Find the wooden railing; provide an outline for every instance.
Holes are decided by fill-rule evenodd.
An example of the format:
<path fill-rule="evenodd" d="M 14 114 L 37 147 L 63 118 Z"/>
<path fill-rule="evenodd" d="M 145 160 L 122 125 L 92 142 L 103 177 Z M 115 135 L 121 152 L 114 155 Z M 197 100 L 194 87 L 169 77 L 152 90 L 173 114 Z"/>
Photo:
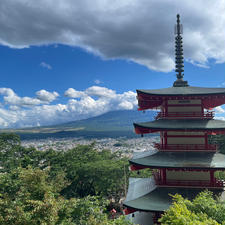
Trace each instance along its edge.
<path fill-rule="evenodd" d="M 195 118 L 210 119 L 214 117 L 214 113 L 212 110 L 211 112 L 207 112 L 203 113 L 199 112 L 171 112 L 167 113 L 163 112 L 159 112 L 155 118 L 155 119 L 168 118 L 174 118 L 178 119 L 187 118 Z"/>
<path fill-rule="evenodd" d="M 157 181 L 156 182 L 157 185 L 174 186 L 192 186 L 209 187 L 224 187 L 224 182 L 220 180 L 218 180 L 212 183 L 210 181 L 196 180 L 167 180 L 165 184 L 159 180 Z"/>
<path fill-rule="evenodd" d="M 209 187 L 225 187 L 225 182 L 222 180 L 218 180 L 214 178 L 213 182 L 206 180 L 207 181 L 203 180 L 169 180 L 169 179 L 164 182 L 161 178 L 159 174 L 160 173 L 154 172 L 156 173 L 153 173 L 156 185 L 169 186 L 192 186 Z"/>
<path fill-rule="evenodd" d="M 201 151 L 201 150 L 216 151 L 217 149 L 217 145 L 213 144 L 207 144 L 209 145 L 201 144 L 166 144 L 168 145 L 158 143 L 154 143 L 154 147 L 158 149 L 158 150 L 173 151 L 185 151 L 183 150 L 190 151 Z"/>

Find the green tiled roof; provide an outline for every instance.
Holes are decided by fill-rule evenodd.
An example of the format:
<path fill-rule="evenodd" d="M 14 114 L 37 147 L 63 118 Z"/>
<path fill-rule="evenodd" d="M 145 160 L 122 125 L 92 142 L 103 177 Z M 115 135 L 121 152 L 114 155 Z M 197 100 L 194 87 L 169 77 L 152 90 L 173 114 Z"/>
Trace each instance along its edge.
<path fill-rule="evenodd" d="M 150 151 L 149 155 L 139 156 L 133 157 L 130 161 L 131 164 L 141 165 L 150 167 L 151 168 L 195 168 L 204 169 L 208 168 L 215 169 L 225 169 L 225 155 L 220 153 L 204 152 L 164 152 L 160 151 L 162 152 L 157 152 L 151 153 Z"/>
<path fill-rule="evenodd" d="M 123 203 L 125 207 L 128 207 L 142 211 L 152 211 L 152 212 L 156 211 L 160 212 L 164 211 L 168 209 L 172 203 L 172 197 L 169 195 L 175 195 L 176 193 L 180 194 L 185 198 L 187 198 L 191 200 L 200 192 L 204 190 L 205 189 L 195 188 L 183 188 L 163 187 L 157 187 L 150 192 L 144 195 L 132 200 L 126 201 Z M 224 194 L 223 190 L 214 189 L 208 190 L 212 191 L 215 195 L 219 195 L 221 199 L 224 199 Z"/>
<path fill-rule="evenodd" d="M 190 96 L 195 95 L 210 95 L 225 94 L 225 88 L 211 88 L 199 87 L 187 86 L 185 87 L 174 87 L 159 89 L 148 90 L 140 89 L 136 91 L 139 93 L 141 93 L 153 95 L 181 95 L 185 96 L 190 95 Z"/>
<path fill-rule="evenodd" d="M 193 120 L 183 119 L 160 119 L 155 121 L 140 123 L 134 123 L 134 126 L 137 126 L 145 128 L 160 130 L 186 130 L 218 130 L 225 129 L 225 121 L 220 120 L 208 119 L 191 119 Z"/>

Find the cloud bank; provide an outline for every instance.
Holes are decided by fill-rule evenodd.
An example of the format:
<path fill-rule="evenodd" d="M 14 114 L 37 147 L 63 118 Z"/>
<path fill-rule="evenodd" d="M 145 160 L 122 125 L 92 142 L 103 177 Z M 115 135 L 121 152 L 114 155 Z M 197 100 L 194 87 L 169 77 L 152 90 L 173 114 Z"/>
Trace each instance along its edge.
<path fill-rule="evenodd" d="M 49 92 L 45 90 L 36 91 L 36 96 L 32 98 L 30 97 L 19 97 L 11 88 L 0 88 L 0 95 L 4 101 L 0 105 L 0 128 L 14 127 L 12 128 L 49 125 L 62 123 L 96 116 L 112 110 L 128 110 L 136 108 L 137 102 L 136 97 L 136 93 L 130 91 L 119 94 L 115 91 L 104 87 L 96 86 L 92 86 L 83 91 L 78 91 L 72 88 L 67 89 L 64 94 L 67 100 L 65 104 L 52 104 L 56 100 L 61 101 L 59 94 L 56 92 Z"/>
<path fill-rule="evenodd" d="M 206 67 L 209 59 L 213 59 L 217 63 L 221 63 L 225 62 L 225 51 L 224 47 L 225 37 L 225 0 L 194 0 L 184 1 L 176 0 L 172 1 L 164 0 L 151 1 L 147 0 L 127 0 L 121 1 L 117 0 L 113 1 L 109 0 L 63 0 L 41 0 L 37 1 L 33 0 L 0 0 L 0 44 L 15 48 L 25 48 L 31 45 L 62 44 L 80 47 L 87 51 L 106 59 L 123 59 L 135 62 L 144 65 L 153 70 L 168 72 L 174 68 L 174 42 L 173 27 L 175 23 L 175 15 L 180 12 L 182 22 L 184 26 L 184 52 L 186 60 L 196 65 Z M 42 63 L 44 67 L 50 69 L 50 65 Z"/>
<path fill-rule="evenodd" d="M 136 93 L 132 91 L 122 92 L 124 93 L 118 93 L 114 90 L 100 86 L 92 86 L 82 91 L 72 88 L 68 88 L 65 92 L 60 95 L 56 92 L 49 92 L 45 90 L 41 90 L 36 92 L 34 97 L 19 97 L 11 88 L 0 88 L 0 106 L 0 128 L 15 128 L 39 126 L 53 125 L 93 117 L 114 110 L 128 110 L 137 109 L 137 104 Z M 225 110 L 220 106 L 214 109 L 216 116 L 215 118 L 225 120 L 224 114 Z M 58 102 L 66 102 L 63 104 Z"/>

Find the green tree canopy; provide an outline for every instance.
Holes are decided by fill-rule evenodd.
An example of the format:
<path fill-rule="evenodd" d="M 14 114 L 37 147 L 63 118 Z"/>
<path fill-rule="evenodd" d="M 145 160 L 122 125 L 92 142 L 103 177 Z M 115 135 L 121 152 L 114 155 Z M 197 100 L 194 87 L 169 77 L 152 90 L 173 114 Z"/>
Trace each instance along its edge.
<path fill-rule="evenodd" d="M 217 199 L 214 199 L 212 192 L 204 191 L 197 195 L 193 201 L 188 200 L 183 198 L 181 195 L 176 195 L 172 197 L 174 201 L 172 206 L 168 209 L 159 221 L 164 225 L 216 225 L 225 224 L 225 203 Z"/>
<path fill-rule="evenodd" d="M 124 196 L 126 187 L 124 185 L 128 175 L 128 160 L 119 153 L 112 153 L 108 150 L 98 151 L 93 144 L 89 145 L 78 146 L 67 151 L 55 151 L 51 149 L 40 151 L 32 147 L 28 148 L 21 146 L 19 136 L 11 134 L 0 134 L 0 225 L 10 224 L 17 225 L 56 225 L 60 224 L 65 225 L 127 225 L 131 223 L 126 221 L 123 216 L 113 220 L 109 218 L 108 213 L 110 209 L 108 200 L 113 198 L 117 203 Z M 121 208 L 116 204 L 118 210 Z"/>
<path fill-rule="evenodd" d="M 19 137 L 17 135 L 9 134 L 0 134 L 0 172 L 8 172 L 19 167 L 26 168 L 29 166 L 36 168 L 44 169 L 49 168 L 49 173 L 51 178 L 59 177 L 60 173 L 64 173 L 68 183 L 62 188 L 61 193 L 68 198 L 73 197 L 84 197 L 90 195 L 100 195 L 109 198 L 114 198 L 117 202 L 123 196 L 125 195 L 125 180 L 129 175 L 127 158 L 122 156 L 120 152 L 113 153 L 109 150 L 102 150 L 100 151 L 95 148 L 94 144 L 88 145 L 80 145 L 67 151 L 57 151 L 50 149 L 44 151 L 40 151 L 32 147 L 26 148 L 21 146 Z"/>
<path fill-rule="evenodd" d="M 132 223 L 126 221 L 123 216 L 113 220 L 109 219 L 106 210 L 107 201 L 96 196 L 87 196 L 84 198 L 78 199 L 74 198 L 68 199 L 63 198 L 58 191 L 60 186 L 62 186 L 65 182 L 62 175 L 61 181 L 53 181 L 49 182 L 50 178 L 49 170 L 42 170 L 38 168 L 27 167 L 29 168 L 19 168 L 15 169 L 10 172 L 0 174 L 0 224 L 4 225 L 8 224 L 13 225 L 89 225 L 128 225 Z"/>

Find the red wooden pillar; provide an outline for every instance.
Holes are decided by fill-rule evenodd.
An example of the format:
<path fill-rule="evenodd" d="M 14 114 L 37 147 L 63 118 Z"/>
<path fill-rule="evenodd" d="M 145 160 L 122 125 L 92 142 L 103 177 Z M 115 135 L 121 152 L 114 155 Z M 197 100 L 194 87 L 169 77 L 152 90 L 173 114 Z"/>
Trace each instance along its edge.
<path fill-rule="evenodd" d="M 205 146 L 207 150 L 208 148 L 208 135 L 206 131 L 205 133 Z"/>
<path fill-rule="evenodd" d="M 214 174 L 215 171 L 214 170 L 210 170 L 210 185 L 213 186 L 215 185 L 215 181 Z"/>
<path fill-rule="evenodd" d="M 204 117 L 204 111 L 203 100 L 201 100 L 201 109 L 202 117 Z"/>
<path fill-rule="evenodd" d="M 164 132 L 162 130 L 160 133 L 161 144 L 163 147 L 164 143 L 164 137 L 163 139 Z"/>
<path fill-rule="evenodd" d="M 162 184 L 163 180 L 163 173 L 162 169 L 159 169 L 159 184 Z"/>
<path fill-rule="evenodd" d="M 165 107 L 164 105 L 165 109 L 165 115 L 167 118 L 168 114 L 168 100 L 166 98 L 165 103 Z"/>
<path fill-rule="evenodd" d="M 163 168 L 162 171 L 162 182 L 165 186 L 166 182 L 166 168 Z"/>
<path fill-rule="evenodd" d="M 164 134 L 164 144 L 167 149 L 168 140 L 166 139 L 168 138 L 167 131 L 165 131 Z"/>

